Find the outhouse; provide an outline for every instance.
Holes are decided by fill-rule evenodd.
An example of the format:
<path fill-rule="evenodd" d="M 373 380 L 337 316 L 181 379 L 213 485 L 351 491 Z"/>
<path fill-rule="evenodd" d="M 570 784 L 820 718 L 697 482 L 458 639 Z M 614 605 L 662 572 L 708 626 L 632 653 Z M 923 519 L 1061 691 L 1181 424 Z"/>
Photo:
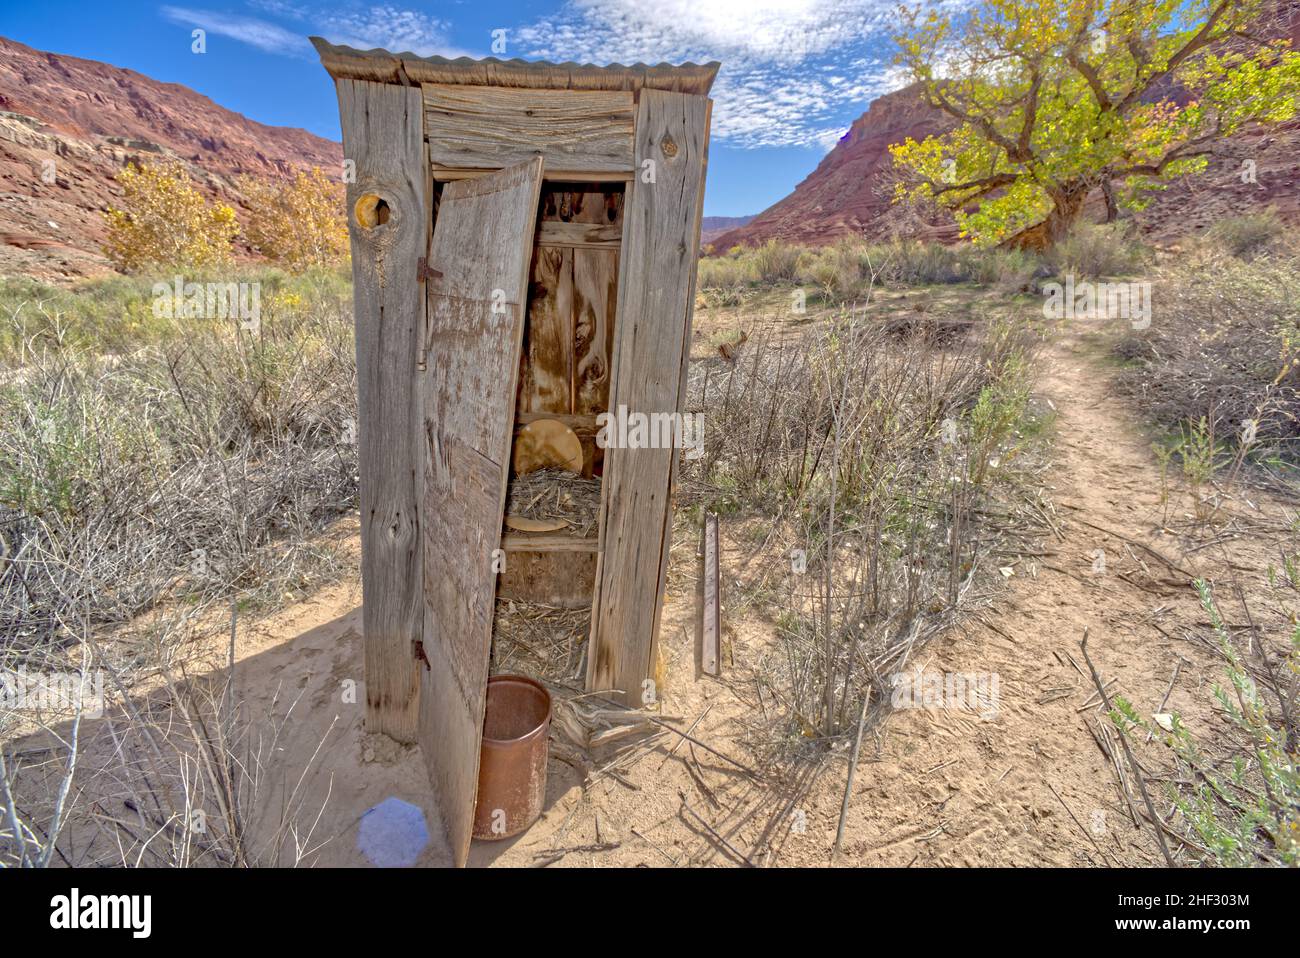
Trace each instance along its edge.
<path fill-rule="evenodd" d="M 601 413 L 654 416 L 683 410 L 711 104 L 708 95 L 719 64 L 606 66 L 430 57 L 351 49 L 312 39 L 336 86 L 342 127 L 355 297 L 367 728 L 421 744 L 458 864 L 468 853 L 498 584 L 550 601 L 591 604 L 586 687 L 637 705 L 647 701 L 667 568 L 677 450 L 657 444 L 635 448 L 597 441 Z M 599 480 L 599 521 L 585 534 L 505 529 L 505 503 L 515 450 L 526 430 L 543 420 L 567 440 L 574 474 Z"/>

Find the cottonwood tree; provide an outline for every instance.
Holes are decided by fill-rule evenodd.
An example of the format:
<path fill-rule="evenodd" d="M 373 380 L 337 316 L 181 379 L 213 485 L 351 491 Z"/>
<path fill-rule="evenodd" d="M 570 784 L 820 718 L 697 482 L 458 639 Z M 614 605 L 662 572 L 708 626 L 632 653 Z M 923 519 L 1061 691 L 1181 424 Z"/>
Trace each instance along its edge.
<path fill-rule="evenodd" d="M 931 106 L 950 116 L 955 126 L 948 132 L 890 147 L 897 167 L 904 175 L 895 197 L 936 203 L 954 212 L 964 235 L 981 243 L 1043 249 L 1062 237 L 1078 217 L 1091 190 L 1102 189 L 1112 218 L 1120 206 L 1140 210 L 1171 178 L 1205 170 L 1216 141 L 1244 129 L 1293 119 L 1300 103 L 1300 57 L 1269 23 L 1284 5 L 1275 0 L 986 0 L 968 14 L 906 12 L 898 59 Z"/>
<path fill-rule="evenodd" d="M 298 170 L 291 181 L 268 181 L 245 177 L 238 182 L 249 209 L 248 236 L 253 246 L 271 261 L 294 272 L 301 272 L 313 267 L 330 265 L 345 260 L 348 253 L 348 237 L 346 221 L 343 214 L 344 196 L 342 184 L 332 180 L 316 167 L 309 172 Z"/>
<path fill-rule="evenodd" d="M 209 204 L 194 185 L 186 168 L 176 160 L 156 163 L 130 164 L 117 173 L 116 180 L 122 189 L 120 207 L 109 207 L 104 214 L 107 230 L 104 252 L 117 268 L 127 272 L 170 267 L 203 268 L 225 265 L 231 258 L 234 239 L 239 230 L 233 208 L 219 203 Z"/>

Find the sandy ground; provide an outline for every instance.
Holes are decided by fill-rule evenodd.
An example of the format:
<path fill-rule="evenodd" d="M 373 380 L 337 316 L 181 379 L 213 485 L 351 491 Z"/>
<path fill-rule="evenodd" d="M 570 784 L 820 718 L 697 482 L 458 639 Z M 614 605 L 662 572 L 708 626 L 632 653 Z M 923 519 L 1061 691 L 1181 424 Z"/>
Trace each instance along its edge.
<path fill-rule="evenodd" d="M 1188 572 L 1215 578 L 1229 562 L 1244 578 L 1263 580 L 1271 547 L 1251 526 L 1281 516 L 1282 504 L 1258 500 L 1230 523 L 1222 552 L 1160 529 L 1187 521 L 1175 505 L 1164 522 L 1159 471 L 1146 440 L 1103 385 L 1108 372 L 1091 345 L 1066 335 L 1047 350 L 1039 395 L 1057 410 L 1055 462 L 1050 493 L 1064 521 L 1042 556 L 1022 560 L 1003 599 L 978 622 L 951 631 L 913 660 L 927 671 L 999 674 L 999 708 L 992 718 L 979 711 L 895 710 L 864 746 L 838 863 L 858 866 L 1141 865 L 1162 863 L 1150 826 L 1136 827 L 1107 759 L 1087 727 L 1102 718 L 1078 643 L 1087 628 L 1090 654 L 1112 693 L 1125 696 L 1147 715 L 1159 710 L 1178 660 L 1181 667 L 1164 709 L 1180 712 L 1193 731 L 1213 730 L 1212 687 L 1222 676 L 1216 658 L 1200 644 L 1177 638 L 1206 618 L 1187 579 L 1136 544 L 1145 543 Z M 848 761 L 842 758 L 783 767 L 783 783 L 760 785 L 700 749 L 681 748 L 666 764 L 656 752 L 637 764 L 622 782 L 601 781 L 582 795 L 576 784 L 567 785 L 541 823 L 495 861 L 521 865 L 549 850 L 623 842 L 616 850 L 570 852 L 560 861 L 576 865 L 695 864 L 820 865 L 830 863 Z M 663 709 L 692 721 L 707 710 L 694 735 L 728 755 L 756 762 L 747 746 L 764 731 L 764 704 L 755 691 L 754 664 L 771 641 L 770 628 L 747 622 L 732 632 L 732 665 L 721 682 L 693 675 L 692 596 L 670 594 L 662 637 L 670 676 Z M 1154 770 L 1164 758 L 1156 744 L 1144 756 Z M 1106 573 L 1094 573 L 1098 549 L 1106 552 Z M 1166 816 L 1171 806 L 1156 792 L 1157 811 Z M 673 559 L 691 565 L 689 549 Z M 494 859 L 479 848 L 478 863 Z"/>
<path fill-rule="evenodd" d="M 1088 628 L 1092 658 L 1111 687 L 1146 712 L 1178 710 L 1194 730 L 1212 729 L 1211 688 L 1221 674 L 1212 653 L 1184 636 L 1205 619 L 1185 573 L 1216 577 L 1229 565 L 1247 580 L 1263 578 L 1271 548 L 1261 529 L 1279 522 L 1284 506 L 1266 498 L 1234 503 L 1232 521 L 1217 528 L 1215 545 L 1168 530 L 1188 525 L 1183 509 L 1162 507 L 1160 472 L 1129 411 L 1112 399 L 1097 346 L 1063 333 L 1046 349 L 1039 396 L 1058 413 L 1049 493 L 1062 520 L 1040 555 L 1022 558 L 997 605 L 928 645 L 910 665 L 940 672 L 998 674 L 997 713 L 932 709 L 898 709 L 870 733 L 862 748 L 839 865 L 1146 865 L 1161 861 L 1149 826 L 1136 827 L 1110 764 L 1089 730 L 1102 717 L 1077 643 Z M 756 679 L 775 642 L 770 622 L 739 616 L 727 627 L 727 666 L 721 680 L 698 675 L 694 647 L 694 544 L 675 543 L 661 638 L 663 669 L 662 713 L 694 724 L 695 745 L 665 733 L 625 768 L 603 770 L 611 752 L 568 764 L 552 752 L 545 814 L 527 833 L 507 842 L 473 844 L 472 866 L 828 865 L 848 766 L 845 753 L 773 761 L 778 716 Z M 385 798 L 397 797 L 423 808 L 434 837 L 415 863 L 432 867 L 449 861 L 418 748 L 364 733 L 359 586 L 347 582 L 239 629 L 234 689 L 248 719 L 281 727 L 253 834 L 273 835 L 284 795 L 297 795 L 296 827 L 277 860 L 308 865 L 366 865 L 356 838 L 361 815 Z M 729 541 L 723 553 L 724 585 L 744 551 Z M 100 729 L 86 765 L 110 742 Z M 1145 752 L 1153 768 L 1163 759 L 1155 745 Z M 1106 555 L 1105 573 L 1095 571 L 1097 549 Z M 1159 813 L 1169 812 L 1169 802 L 1156 794 Z"/>

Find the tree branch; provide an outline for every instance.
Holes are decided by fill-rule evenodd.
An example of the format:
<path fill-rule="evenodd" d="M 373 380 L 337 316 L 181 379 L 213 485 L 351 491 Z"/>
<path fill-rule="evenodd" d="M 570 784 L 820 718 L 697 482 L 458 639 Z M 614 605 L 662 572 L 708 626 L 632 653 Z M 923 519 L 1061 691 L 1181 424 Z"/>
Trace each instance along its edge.
<path fill-rule="evenodd" d="M 1085 80 L 1091 89 L 1099 107 L 1104 112 L 1110 111 L 1114 104 L 1106 92 L 1098 73 L 1087 61 L 1078 56 L 1076 52 L 1072 50 L 1066 56 L 1067 61 Z"/>
<path fill-rule="evenodd" d="M 997 131 L 992 122 L 986 117 L 973 115 L 952 103 L 937 84 L 932 91 L 933 100 L 932 104 L 955 118 L 977 126 L 982 130 L 987 139 L 1001 147 L 1007 154 L 1009 158 L 1013 158 L 1017 152 L 1016 144 Z"/>
<path fill-rule="evenodd" d="M 1000 173 L 986 177 L 957 184 L 940 186 L 932 181 L 926 181 L 932 188 L 936 198 L 946 193 L 957 192 L 975 188 L 976 192 L 964 200 L 969 200 L 985 195 L 989 192 L 1002 186 L 1013 184 L 1020 179 L 1021 174 L 1015 173 Z"/>
<path fill-rule="evenodd" d="M 1025 115 L 1018 141 L 1016 154 L 1012 159 L 1016 162 L 1027 162 L 1032 156 L 1030 149 L 1032 135 L 1036 120 L 1042 77 L 1037 66 L 1031 68 L 1032 79 L 1030 87 L 1026 95 Z"/>
<path fill-rule="evenodd" d="M 1173 72 L 1192 55 L 1218 38 L 1213 35 L 1215 26 L 1234 5 L 1234 0 L 1220 0 L 1203 25 L 1184 45 L 1169 58 L 1164 67 L 1154 73 L 1144 81 L 1138 81 L 1135 76 L 1135 85 L 1116 107 L 1117 111 L 1122 113 L 1136 102 L 1158 82 Z"/>

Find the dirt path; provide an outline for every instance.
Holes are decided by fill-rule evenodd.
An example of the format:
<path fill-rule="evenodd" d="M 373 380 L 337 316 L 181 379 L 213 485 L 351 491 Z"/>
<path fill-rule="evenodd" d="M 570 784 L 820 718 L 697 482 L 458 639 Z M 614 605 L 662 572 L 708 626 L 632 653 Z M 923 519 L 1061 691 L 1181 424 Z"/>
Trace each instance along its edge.
<path fill-rule="evenodd" d="M 848 859 L 866 865 L 1007 865 L 1154 864 L 1162 861 L 1150 827 L 1137 828 L 1116 787 L 1114 773 L 1087 726 L 1096 727 L 1100 708 L 1083 708 L 1094 690 L 1078 642 L 1088 628 L 1090 652 L 1101 674 L 1145 715 L 1157 711 L 1180 657 L 1184 662 L 1164 709 L 1181 713 L 1194 728 L 1216 720 L 1207 707 L 1220 671 L 1213 657 L 1200 646 L 1176 637 L 1205 617 L 1185 576 L 1134 543 L 1145 543 L 1187 572 L 1214 576 L 1209 551 L 1185 555 L 1176 536 L 1162 532 L 1162 481 L 1149 445 L 1107 386 L 1110 373 L 1078 337 L 1062 337 L 1047 350 L 1039 391 L 1058 413 L 1049 494 L 1062 518 L 1060 536 L 1043 547 L 1054 554 L 1019 563 L 1009 591 L 983 623 L 955 631 L 932 645 L 913 662 L 941 672 L 998 674 L 1000 701 L 996 719 L 950 710 L 905 710 L 892 715 L 879 737 L 879 755 L 861 769 L 849 823 Z M 1262 545 L 1242 538 L 1228 548 L 1239 568 L 1263 574 Z M 1170 806 L 1158 793 L 1152 797 L 1162 815 Z"/>

